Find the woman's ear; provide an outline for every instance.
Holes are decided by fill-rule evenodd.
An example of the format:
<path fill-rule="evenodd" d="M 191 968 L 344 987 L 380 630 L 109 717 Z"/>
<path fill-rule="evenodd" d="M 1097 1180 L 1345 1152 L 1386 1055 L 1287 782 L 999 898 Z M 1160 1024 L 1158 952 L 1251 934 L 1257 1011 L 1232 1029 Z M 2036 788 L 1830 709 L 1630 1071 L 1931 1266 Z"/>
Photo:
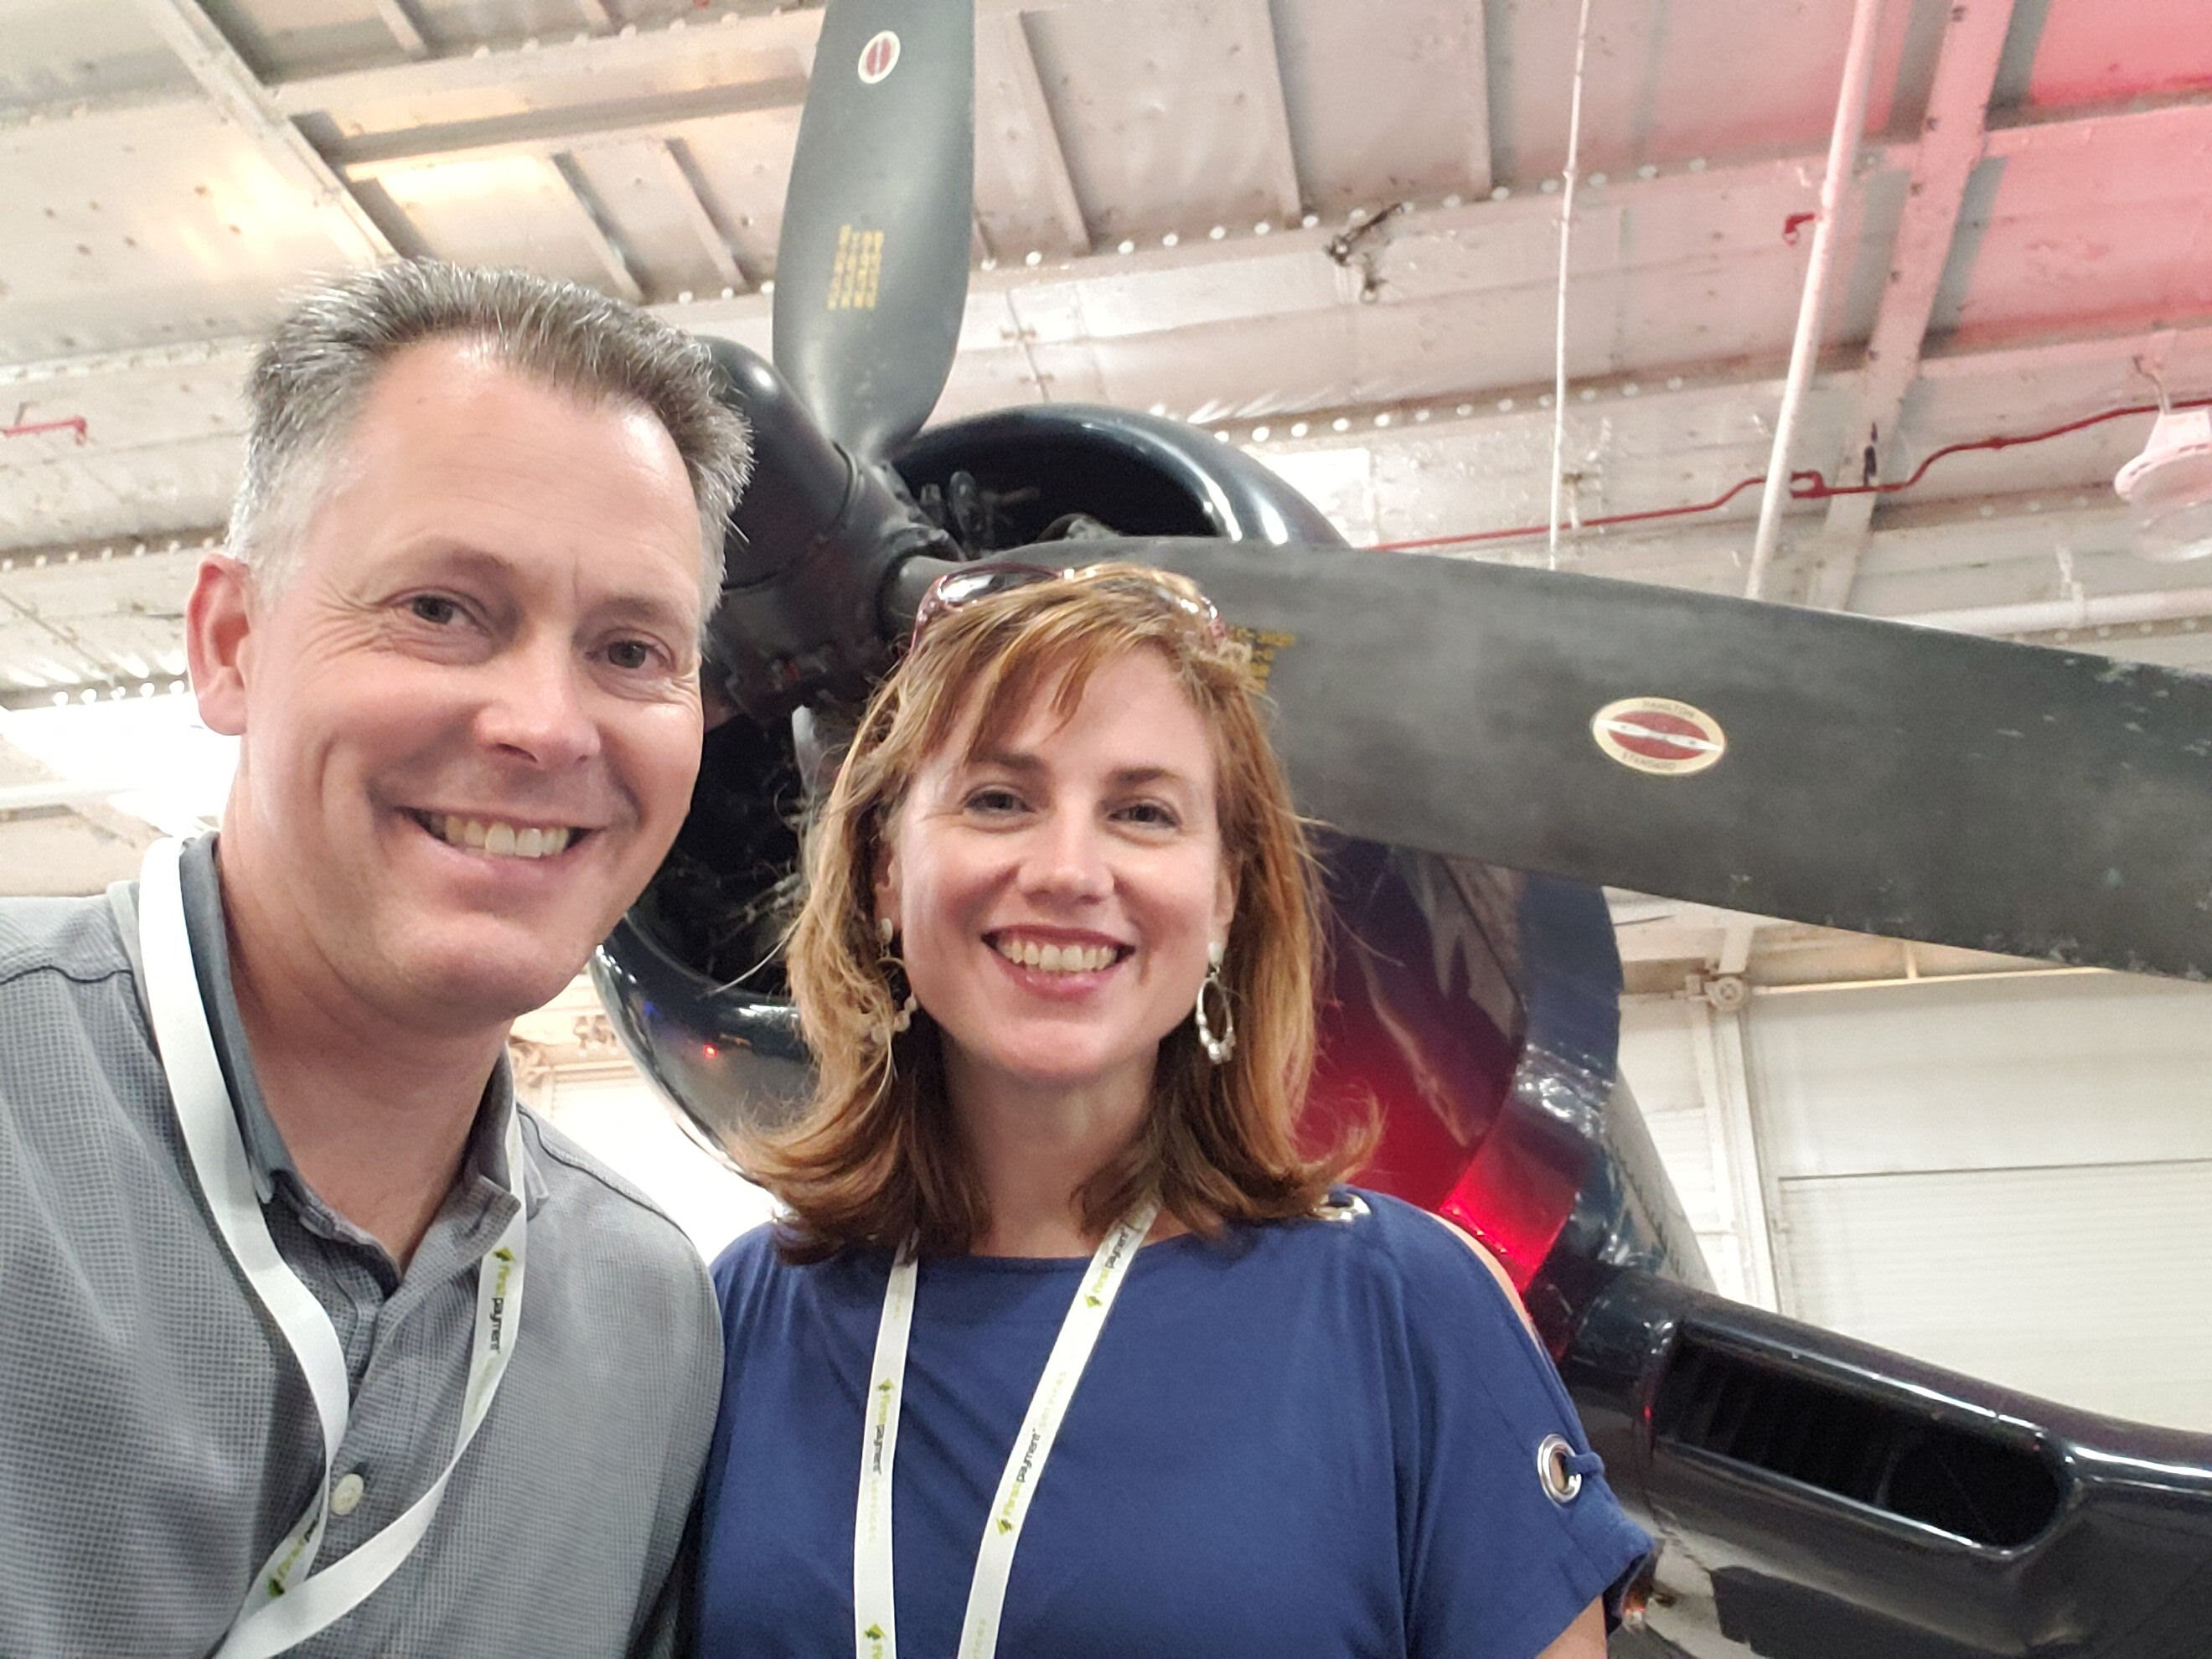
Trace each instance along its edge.
<path fill-rule="evenodd" d="M 1214 939 L 1225 940 L 1236 913 L 1239 889 L 1237 872 L 1227 859 L 1223 859 L 1218 876 L 1212 916 Z"/>
<path fill-rule="evenodd" d="M 878 924 L 888 919 L 896 929 L 899 915 L 899 878 L 896 850 L 887 839 L 878 842 L 873 861 L 874 866 L 872 886 L 875 917 Z"/>

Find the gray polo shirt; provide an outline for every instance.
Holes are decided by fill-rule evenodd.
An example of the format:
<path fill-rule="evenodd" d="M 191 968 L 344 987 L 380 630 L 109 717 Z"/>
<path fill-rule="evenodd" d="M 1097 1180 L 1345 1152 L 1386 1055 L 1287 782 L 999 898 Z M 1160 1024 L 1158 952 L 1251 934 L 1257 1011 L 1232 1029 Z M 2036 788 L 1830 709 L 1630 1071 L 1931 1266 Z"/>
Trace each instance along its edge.
<path fill-rule="evenodd" d="M 258 1569 L 318 1490 L 321 1430 L 303 1375 L 220 1242 L 191 1173 L 138 991 L 134 889 L 119 886 L 103 899 L 0 901 L 0 1654 L 12 1659 L 203 1656 L 216 1646 Z M 361 1606 L 293 1652 L 303 1656 L 602 1656 L 666 1648 L 678 1591 L 672 1571 L 711 1431 L 721 1367 L 717 1310 L 701 1261 L 684 1234 L 641 1194 L 524 1110 L 530 1255 L 520 1335 L 491 1413 L 456 1471 L 429 1534 L 395 1575 Z M 256 1085 L 230 982 L 210 838 L 185 856 L 185 904 L 204 996 L 275 1243 L 332 1319 L 351 1374 L 351 1419 L 334 1465 L 353 1506 L 332 1517 L 319 1563 L 331 1563 L 384 1528 L 428 1486 L 451 1455 L 468 1364 L 478 1265 L 513 1212 L 502 1139 L 513 1096 L 504 1065 L 490 1080 L 459 1177 L 404 1274 L 381 1247 L 324 1205 L 301 1179 Z"/>

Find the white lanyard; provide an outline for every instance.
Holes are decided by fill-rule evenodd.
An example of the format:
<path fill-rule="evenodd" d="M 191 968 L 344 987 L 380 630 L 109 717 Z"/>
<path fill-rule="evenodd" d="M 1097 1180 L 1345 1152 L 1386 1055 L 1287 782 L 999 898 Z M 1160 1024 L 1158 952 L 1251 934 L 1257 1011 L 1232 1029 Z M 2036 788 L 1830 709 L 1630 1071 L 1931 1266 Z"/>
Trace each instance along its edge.
<path fill-rule="evenodd" d="M 1067 1407 L 1124 1279 L 1158 1212 L 1158 1204 L 1147 1202 L 1122 1220 L 1100 1243 L 1075 1293 L 1001 1474 L 986 1522 L 963 1619 L 958 1659 L 988 1659 L 996 1650 L 1005 1595 L 1022 1527 Z M 867 1395 L 854 1535 L 854 1600 L 856 1653 L 860 1659 L 896 1659 L 891 1521 L 892 1474 L 917 1277 L 916 1261 L 910 1250 L 902 1252 L 890 1272 Z"/>
<path fill-rule="evenodd" d="M 148 850 L 137 907 L 147 996 L 162 1063 L 194 1172 L 226 1246 L 293 1350 L 314 1398 L 323 1437 L 324 1469 L 319 1492 L 256 1577 L 215 1659 L 266 1659 L 305 1640 L 356 1607 L 391 1577 L 427 1532 L 453 1471 L 489 1411 L 518 1335 L 525 1259 L 524 1151 L 518 1109 L 511 1113 L 506 1140 L 510 1188 L 518 1202 L 515 1214 L 478 1271 L 477 1314 L 467 1386 L 454 1450 L 443 1472 L 400 1517 L 320 1573 L 309 1576 L 326 1527 L 335 1457 L 349 1421 L 350 1389 L 343 1353 L 328 1316 L 277 1251 L 262 1211 L 242 1137 L 212 1042 L 186 928 L 180 872 L 181 843 L 166 839 Z"/>

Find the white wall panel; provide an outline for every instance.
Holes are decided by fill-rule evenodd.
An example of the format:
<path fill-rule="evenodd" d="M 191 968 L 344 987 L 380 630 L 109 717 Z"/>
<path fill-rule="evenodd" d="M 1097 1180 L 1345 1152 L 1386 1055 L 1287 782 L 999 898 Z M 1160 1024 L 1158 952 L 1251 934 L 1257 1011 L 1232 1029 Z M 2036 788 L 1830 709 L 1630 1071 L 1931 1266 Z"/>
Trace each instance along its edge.
<path fill-rule="evenodd" d="M 2200 1317 L 2205 1269 L 2212 1263 L 2212 988 L 2126 977 L 2070 974 L 1757 995 L 1746 1022 L 1749 1081 L 1775 1202 L 1783 1310 L 1935 1362 L 2095 1411 L 2212 1430 L 2212 1322 Z"/>
<path fill-rule="evenodd" d="M 766 1193 L 716 1163 L 684 1135 L 653 1086 L 623 1061 L 618 1071 L 611 1066 L 562 1067 L 554 1075 L 549 1115 L 557 1127 L 653 1199 L 685 1231 L 709 1261 L 737 1236 L 772 1218 L 774 1202 Z"/>
<path fill-rule="evenodd" d="M 1743 1082 L 1737 1044 L 1717 1039 L 1716 1022 L 1731 1019 L 1682 997 L 1625 998 L 1622 1011 L 1620 1067 L 1697 1237 L 1716 1289 L 1728 1297 L 1771 1308 L 1773 1304 L 1757 1165 L 1748 1136 L 1732 1133 L 1729 1116 L 1742 1117 Z"/>
<path fill-rule="evenodd" d="M 1766 1109 L 1765 1152 L 1777 1177 L 2002 1166 L 2212 1158 L 2212 987 L 2117 975 L 2060 975 L 1759 995 L 1749 1020 L 1747 1055 L 1755 1097 Z"/>
<path fill-rule="evenodd" d="M 1701 1234 L 1726 1229 L 1731 1217 L 1723 1176 L 1717 1168 L 1685 1004 L 1679 999 L 1634 998 L 1623 1001 L 1620 1065 L 1692 1224 Z"/>
<path fill-rule="evenodd" d="M 2206 1269 L 2212 1261 L 2212 1162 L 1802 1179 L 1781 1183 L 1794 1316 L 2045 1397 L 2134 1419 L 2212 1432 L 2212 1327 L 2203 1316 Z"/>

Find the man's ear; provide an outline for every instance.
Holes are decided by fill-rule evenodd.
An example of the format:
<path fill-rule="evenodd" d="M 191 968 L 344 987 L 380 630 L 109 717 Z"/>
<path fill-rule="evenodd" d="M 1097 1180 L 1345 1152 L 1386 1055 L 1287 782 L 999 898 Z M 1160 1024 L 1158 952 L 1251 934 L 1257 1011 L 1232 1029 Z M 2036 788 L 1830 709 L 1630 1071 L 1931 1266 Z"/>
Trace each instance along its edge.
<path fill-rule="evenodd" d="M 202 720 L 211 730 L 227 736 L 240 736 L 246 729 L 246 694 L 253 622 L 252 576 L 242 562 L 225 554 L 209 554 L 202 558 L 185 609 L 185 638 L 190 675 Z"/>

